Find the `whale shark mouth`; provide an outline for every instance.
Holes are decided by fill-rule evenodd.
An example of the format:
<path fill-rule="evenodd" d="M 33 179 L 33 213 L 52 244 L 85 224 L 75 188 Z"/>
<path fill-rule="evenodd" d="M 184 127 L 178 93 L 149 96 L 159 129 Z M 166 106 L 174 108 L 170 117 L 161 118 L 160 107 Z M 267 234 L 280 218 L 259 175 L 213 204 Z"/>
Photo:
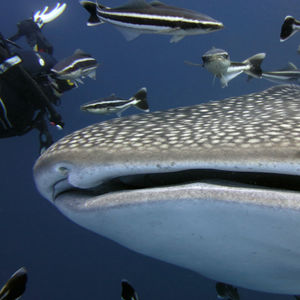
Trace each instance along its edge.
<path fill-rule="evenodd" d="M 127 191 L 160 187 L 170 187 L 178 185 L 182 185 L 200 182 L 213 183 L 218 185 L 235 186 L 243 187 L 244 186 L 251 187 L 253 189 L 270 189 L 300 192 L 299 177 L 300 176 L 294 175 L 270 173 L 250 172 L 245 172 L 227 171 L 208 169 L 193 169 L 175 172 L 155 173 L 121 176 L 112 178 L 90 188 L 80 188 L 73 186 L 68 183 L 68 178 L 61 179 L 53 185 L 53 198 L 59 197 L 61 194 L 70 192 L 79 194 L 93 197 L 103 195 L 107 193 Z"/>

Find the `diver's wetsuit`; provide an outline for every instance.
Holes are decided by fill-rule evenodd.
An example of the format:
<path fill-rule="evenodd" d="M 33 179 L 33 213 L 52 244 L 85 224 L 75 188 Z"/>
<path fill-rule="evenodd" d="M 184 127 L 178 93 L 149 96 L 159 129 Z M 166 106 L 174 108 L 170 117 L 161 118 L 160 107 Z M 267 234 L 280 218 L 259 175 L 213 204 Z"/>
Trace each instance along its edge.
<path fill-rule="evenodd" d="M 45 117 L 48 117 L 50 122 L 61 127 L 64 125 L 61 117 L 54 108 L 53 104 L 57 105 L 63 92 L 74 87 L 69 85 L 64 81 L 55 79 L 49 74 L 51 67 L 57 62 L 51 55 L 53 48 L 42 35 L 40 30 L 32 20 L 27 20 L 20 23 L 28 26 L 24 29 L 19 25 L 19 32 L 13 38 L 14 40 L 19 37 L 25 35 L 30 45 L 40 51 L 24 50 L 14 46 L 9 47 L 7 41 L 0 35 L 0 138 L 22 135 L 35 128 L 40 131 L 40 149 L 43 150 L 50 146 L 53 141 L 48 129 Z M 30 33 L 29 29 L 31 24 L 34 31 Z"/>

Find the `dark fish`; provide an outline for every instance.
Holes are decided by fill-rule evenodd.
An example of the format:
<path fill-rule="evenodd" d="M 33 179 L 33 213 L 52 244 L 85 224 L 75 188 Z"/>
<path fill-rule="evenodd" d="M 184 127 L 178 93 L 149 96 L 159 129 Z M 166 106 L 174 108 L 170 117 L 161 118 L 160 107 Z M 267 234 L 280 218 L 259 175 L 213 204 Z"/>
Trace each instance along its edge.
<path fill-rule="evenodd" d="M 202 66 L 204 67 L 216 77 L 220 79 L 221 85 L 222 87 L 226 87 L 229 81 L 241 74 L 243 72 L 254 77 L 261 77 L 262 71 L 260 67 L 261 64 L 266 55 L 265 53 L 260 53 L 253 56 L 247 59 L 242 62 L 231 62 L 228 52 L 222 49 L 213 48 L 206 52 L 202 57 L 203 62 Z M 187 64 L 196 65 L 200 65 L 190 62 L 186 62 Z"/>
<path fill-rule="evenodd" d="M 91 26 L 100 24 L 104 22 L 112 24 L 121 31 L 127 40 L 132 40 L 144 33 L 151 33 L 172 35 L 170 42 L 178 42 L 186 36 L 208 33 L 221 29 L 224 27 L 222 23 L 210 17 L 191 10 L 170 6 L 158 1 L 156 1 L 149 3 L 143 0 L 134 0 L 128 4 L 115 8 L 110 8 L 91 1 L 80 1 L 81 5 L 90 13 L 90 17 L 88 21 L 87 25 Z"/>
<path fill-rule="evenodd" d="M 115 113 L 119 116 L 121 116 L 121 113 L 130 107 L 133 106 L 146 112 L 150 111 L 149 110 L 147 99 L 147 88 L 143 87 L 132 97 L 129 99 L 123 99 L 114 95 L 114 94 L 109 97 L 98 100 L 81 105 L 80 110 L 88 112 L 98 114 L 106 114 Z"/>
<path fill-rule="evenodd" d="M 300 94 L 300 85 L 283 85 L 246 95 L 237 96 L 188 107 L 184 107 L 114 119 L 89 126 L 66 136 L 46 150 L 34 165 L 34 179 L 39 192 L 71 220 L 80 225 L 137 252 L 192 270 L 220 282 L 225 282 L 234 286 L 269 292 L 293 295 L 300 295 Z"/>
<path fill-rule="evenodd" d="M 96 68 L 98 67 L 98 63 L 96 59 L 94 59 L 91 55 L 86 53 L 79 49 L 77 49 L 74 54 L 58 62 L 51 70 L 55 74 L 57 78 L 67 80 L 69 80 L 82 83 L 81 78 L 89 77 L 96 80 Z"/>
<path fill-rule="evenodd" d="M 20 298 L 25 291 L 26 287 L 27 279 L 27 273 L 26 268 L 22 267 L 15 272 L 2 288 L 0 291 L 0 300 L 15 300 Z"/>
<path fill-rule="evenodd" d="M 239 296 L 237 288 L 236 288 L 231 285 L 220 282 L 217 282 L 216 284 L 216 288 L 217 296 L 219 299 L 230 300 L 238 300 L 240 299 Z"/>
<path fill-rule="evenodd" d="M 123 300 L 139 300 L 138 296 L 135 290 L 129 283 L 127 280 L 122 280 L 121 283 L 122 287 L 121 298 Z"/>
<path fill-rule="evenodd" d="M 294 17 L 290 16 L 286 16 L 283 24 L 281 28 L 280 39 L 281 42 L 285 41 L 298 31 L 300 30 L 300 21 L 296 20 Z"/>

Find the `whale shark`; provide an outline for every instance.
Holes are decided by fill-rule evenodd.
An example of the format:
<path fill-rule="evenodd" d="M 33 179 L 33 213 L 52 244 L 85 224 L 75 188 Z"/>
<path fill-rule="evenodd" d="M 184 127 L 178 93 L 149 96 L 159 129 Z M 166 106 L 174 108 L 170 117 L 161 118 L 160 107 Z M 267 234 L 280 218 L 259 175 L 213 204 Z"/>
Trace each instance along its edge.
<path fill-rule="evenodd" d="M 194 271 L 214 280 L 235 286 L 266 292 L 296 295 L 300 293 L 300 85 L 280 85 L 255 93 L 184 107 L 114 119 L 89 126 L 64 137 L 47 149 L 36 161 L 33 172 L 36 186 L 41 195 L 50 201 L 65 216 L 79 225 L 139 253 Z"/>

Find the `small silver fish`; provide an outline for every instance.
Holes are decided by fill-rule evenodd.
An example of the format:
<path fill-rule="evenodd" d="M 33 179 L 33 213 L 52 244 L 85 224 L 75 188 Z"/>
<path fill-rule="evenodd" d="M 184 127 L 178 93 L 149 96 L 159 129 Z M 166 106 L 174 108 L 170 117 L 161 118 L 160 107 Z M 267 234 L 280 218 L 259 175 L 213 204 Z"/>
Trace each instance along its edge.
<path fill-rule="evenodd" d="M 0 291 L 0 300 L 15 300 L 20 298 L 25 291 L 26 287 L 27 279 L 27 273 L 26 268 L 22 267 L 16 271 L 10 278 L 2 288 Z"/>
<path fill-rule="evenodd" d="M 290 16 L 286 16 L 283 24 L 282 24 L 280 36 L 280 41 L 283 42 L 285 41 L 293 35 L 298 31 L 300 30 L 300 21 L 296 20 L 294 17 Z"/>
<path fill-rule="evenodd" d="M 66 80 L 70 80 L 75 82 L 83 83 L 81 78 L 89 77 L 96 80 L 96 69 L 99 65 L 97 60 L 90 55 L 79 49 L 77 49 L 72 55 L 58 62 L 51 70 L 57 78 Z"/>
<path fill-rule="evenodd" d="M 232 62 L 227 51 L 213 47 L 202 56 L 203 64 L 198 64 L 187 61 L 184 62 L 191 65 L 196 65 L 204 67 L 216 77 L 220 79 L 221 84 L 222 88 L 228 86 L 228 82 L 244 72 L 245 73 L 254 77 L 261 77 L 262 70 L 261 70 L 260 66 L 262 62 L 266 55 L 265 53 L 260 53 L 253 56 L 247 59 L 242 62 Z"/>
<path fill-rule="evenodd" d="M 224 27 L 222 23 L 208 16 L 191 10 L 170 6 L 158 1 L 156 1 L 149 3 L 143 0 L 135 0 L 120 7 L 114 8 L 110 8 L 91 1 L 80 1 L 81 5 L 91 14 L 87 24 L 89 26 L 98 25 L 107 22 L 117 27 L 128 41 L 134 39 L 144 33 L 151 33 L 172 35 L 170 42 L 177 42 L 184 38 L 187 35 L 194 35 L 208 33 L 221 29 Z"/>
<path fill-rule="evenodd" d="M 127 280 L 123 280 L 121 281 L 122 289 L 121 296 L 121 300 L 139 300 L 139 298 L 135 290 L 132 286 Z"/>
<path fill-rule="evenodd" d="M 88 112 L 98 114 L 105 114 L 116 113 L 120 117 L 122 112 L 129 108 L 129 107 L 134 106 L 146 112 L 149 112 L 149 107 L 147 101 L 147 88 L 143 87 L 132 97 L 128 99 L 123 99 L 118 97 L 114 94 L 106 98 L 101 99 L 81 105 L 80 110 Z"/>
<path fill-rule="evenodd" d="M 231 285 L 220 282 L 218 282 L 216 283 L 216 287 L 217 295 L 218 299 L 231 300 L 238 300 L 240 299 L 239 296 L 237 288 L 236 288 Z"/>

